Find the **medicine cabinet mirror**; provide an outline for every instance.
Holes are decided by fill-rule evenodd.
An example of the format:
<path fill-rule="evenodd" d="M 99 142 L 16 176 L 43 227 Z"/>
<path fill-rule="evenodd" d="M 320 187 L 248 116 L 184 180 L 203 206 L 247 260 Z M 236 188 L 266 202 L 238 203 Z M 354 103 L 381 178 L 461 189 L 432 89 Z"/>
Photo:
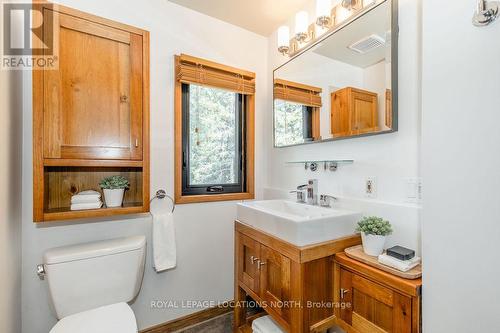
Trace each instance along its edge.
<path fill-rule="evenodd" d="M 284 147 L 294 145 L 329 141 L 395 132 L 398 128 L 398 60 L 398 33 L 397 0 L 374 1 L 351 14 L 350 18 L 334 19 L 334 26 L 320 38 L 274 71 L 274 113 L 274 147 Z"/>

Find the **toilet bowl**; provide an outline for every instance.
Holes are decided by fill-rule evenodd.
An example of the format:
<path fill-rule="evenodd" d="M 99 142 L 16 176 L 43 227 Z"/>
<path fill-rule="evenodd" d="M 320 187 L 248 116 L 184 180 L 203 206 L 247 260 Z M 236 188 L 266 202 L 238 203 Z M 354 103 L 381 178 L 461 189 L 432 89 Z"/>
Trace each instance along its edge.
<path fill-rule="evenodd" d="M 51 249 L 45 253 L 43 266 L 56 316 L 59 320 L 49 333 L 138 333 L 135 315 L 127 303 L 133 300 L 139 292 L 144 271 L 145 253 L 146 240 L 144 235 L 75 245 Z"/>
<path fill-rule="evenodd" d="M 129 305 L 125 303 L 118 303 L 74 314 L 63 318 L 51 329 L 49 333 L 108 333 L 112 332 L 129 333 L 138 333 L 135 315 Z"/>

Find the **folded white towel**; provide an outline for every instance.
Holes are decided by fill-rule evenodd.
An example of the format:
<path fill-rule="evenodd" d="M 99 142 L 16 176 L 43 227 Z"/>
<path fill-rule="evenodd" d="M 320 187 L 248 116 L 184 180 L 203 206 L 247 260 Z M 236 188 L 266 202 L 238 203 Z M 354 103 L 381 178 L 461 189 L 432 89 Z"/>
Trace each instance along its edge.
<path fill-rule="evenodd" d="M 176 250 L 175 231 L 173 215 L 172 213 L 156 213 L 152 212 L 153 218 L 153 230 L 152 234 L 153 244 L 153 258 L 155 270 L 159 272 L 176 267 Z"/>
<path fill-rule="evenodd" d="M 252 324 L 252 328 L 253 332 L 260 333 L 284 333 L 285 331 L 269 316 L 264 316 L 253 320 Z"/>
<path fill-rule="evenodd" d="M 79 203 L 71 204 L 70 210 L 82 210 L 97 209 L 102 207 L 103 204 L 100 200 L 99 202 L 91 203 Z"/>
<path fill-rule="evenodd" d="M 403 261 L 393 257 L 389 256 L 386 254 L 382 254 L 378 256 L 378 261 L 382 264 L 396 269 L 400 271 L 405 272 L 410 270 L 420 264 L 420 259 L 419 257 L 415 257 L 411 259 Z"/>
<path fill-rule="evenodd" d="M 100 202 L 101 196 L 102 195 L 98 192 L 93 190 L 86 190 L 88 191 L 83 191 L 76 194 L 71 197 L 71 202 L 72 204 L 83 203 L 93 203 Z"/>

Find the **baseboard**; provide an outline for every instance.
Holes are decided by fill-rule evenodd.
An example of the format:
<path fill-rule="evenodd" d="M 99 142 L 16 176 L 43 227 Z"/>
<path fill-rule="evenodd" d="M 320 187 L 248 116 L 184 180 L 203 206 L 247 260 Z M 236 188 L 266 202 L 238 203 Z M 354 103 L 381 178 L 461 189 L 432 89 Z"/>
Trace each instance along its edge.
<path fill-rule="evenodd" d="M 210 308 L 182 317 L 145 329 L 140 331 L 140 333 L 169 333 L 173 332 L 198 324 L 219 316 L 232 312 L 233 310 L 228 304 L 230 302 L 226 302 L 222 306 Z"/>

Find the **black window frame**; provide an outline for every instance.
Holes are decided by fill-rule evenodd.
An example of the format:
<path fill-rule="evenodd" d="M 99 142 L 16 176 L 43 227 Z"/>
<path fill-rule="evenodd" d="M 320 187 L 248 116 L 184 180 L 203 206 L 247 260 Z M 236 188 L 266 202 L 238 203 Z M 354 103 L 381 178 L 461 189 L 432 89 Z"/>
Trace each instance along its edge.
<path fill-rule="evenodd" d="M 235 109 L 237 112 L 236 122 L 237 132 L 237 155 L 239 156 L 237 169 L 239 182 L 231 184 L 207 184 L 189 185 L 190 163 L 189 157 L 190 141 L 190 121 L 189 117 L 190 113 L 190 84 L 182 83 L 182 196 L 205 195 L 215 195 L 235 193 L 244 193 L 246 190 L 246 180 L 245 167 L 246 163 L 245 150 L 245 125 L 245 102 L 246 96 L 236 92 L 236 102 Z M 213 89 L 220 89 L 215 87 Z"/>

